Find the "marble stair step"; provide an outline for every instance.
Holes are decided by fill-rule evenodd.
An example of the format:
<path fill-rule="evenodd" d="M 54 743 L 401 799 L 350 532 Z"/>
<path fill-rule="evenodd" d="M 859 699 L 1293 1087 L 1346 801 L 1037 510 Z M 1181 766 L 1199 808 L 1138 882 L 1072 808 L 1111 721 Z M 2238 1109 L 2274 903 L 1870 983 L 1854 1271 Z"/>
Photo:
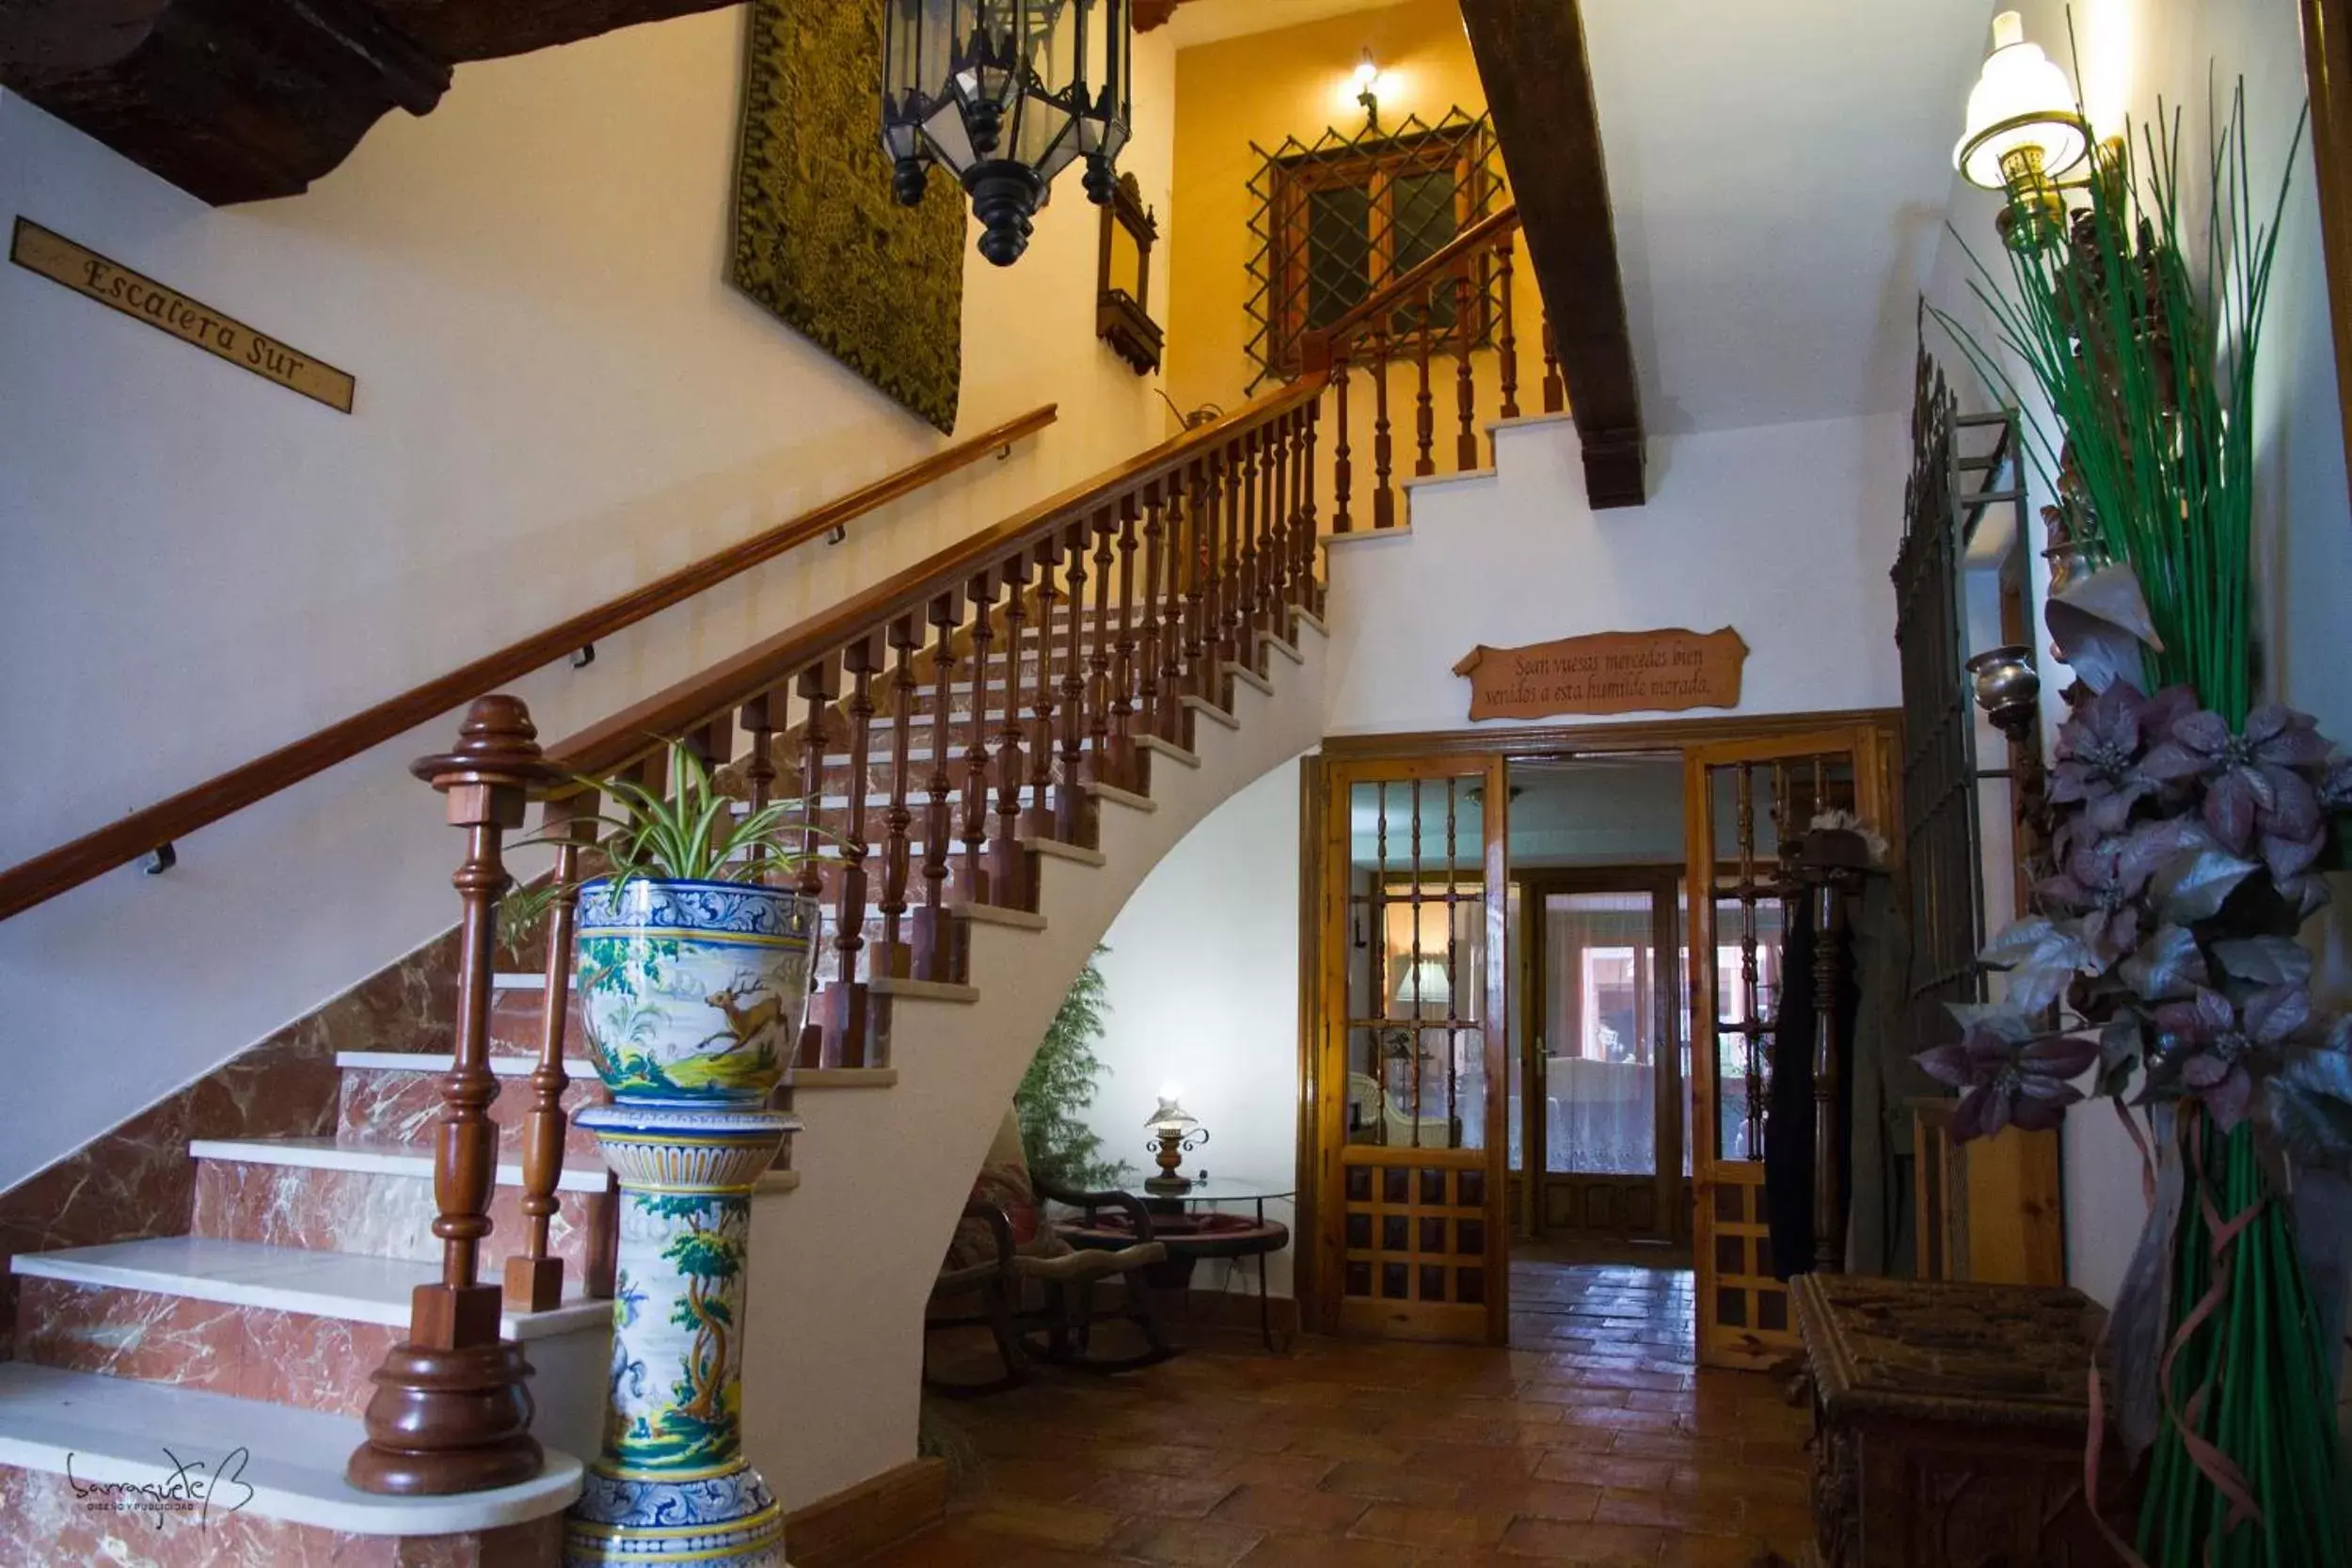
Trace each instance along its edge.
<path fill-rule="evenodd" d="M 430 1148 L 442 1108 L 440 1077 L 450 1070 L 454 1057 L 448 1053 L 340 1052 L 335 1059 L 341 1072 L 337 1136 L 348 1139 Z M 497 1125 L 501 1157 L 517 1159 L 534 1090 L 530 1082 L 537 1055 L 497 1051 L 499 1031 L 494 1024 L 490 1068 L 498 1079 L 498 1092 L 488 1113 Z M 566 1115 L 608 1099 L 592 1062 L 582 1055 L 566 1055 L 564 1066 L 569 1080 L 562 1100 Z M 564 1148 L 593 1159 L 596 1141 L 584 1130 L 567 1126 Z M 528 1037 L 535 1041 L 542 1006 L 530 1008 Z M 567 1045 L 576 1049 L 582 1041 L 576 1028 L 567 1037 Z"/>
<path fill-rule="evenodd" d="M 540 1476 L 507 1488 L 446 1497 L 385 1497 L 361 1492 L 343 1480 L 344 1462 L 365 1435 L 358 1418 L 214 1393 L 15 1362 L 0 1365 L 0 1465 L 18 1473 L 0 1485 L 8 1495 L 8 1537 L 41 1544 L 41 1561 L 86 1563 L 122 1561 L 122 1537 L 139 1538 L 171 1560 L 296 1564 L 380 1561 L 362 1538 L 480 1537 L 445 1560 L 550 1562 L 558 1515 L 579 1496 L 583 1465 L 564 1449 L 549 1448 Z M 78 1491 L 95 1483 L 179 1490 L 201 1513 L 93 1511 Z"/>
<path fill-rule="evenodd" d="M 174 1237 L 16 1256 L 11 1266 L 19 1280 L 17 1354 L 40 1365 L 201 1389 L 304 1408 L 358 1415 L 373 1391 L 368 1375 L 408 1329 L 412 1290 L 438 1278 L 437 1262 L 292 1248 L 203 1237 Z M 583 1380 L 593 1389 L 610 1339 L 611 1302 L 582 1297 L 575 1271 L 566 1302 L 544 1312 L 506 1311 L 501 1332 L 526 1346 L 547 1410 L 556 1413 Z"/>
<path fill-rule="evenodd" d="M 438 1260 L 442 1247 L 429 1228 L 439 1212 L 433 1190 L 433 1151 L 388 1141 L 315 1137 L 242 1140 L 191 1140 L 190 1154 L 197 1162 L 192 1234 L 318 1251 L 338 1251 L 427 1261 Z M 597 1155 L 567 1151 L 550 1225 L 550 1250 L 575 1276 L 582 1270 L 607 1205 L 608 1172 Z M 507 1257 L 525 1246 L 519 1160 L 501 1156 L 489 1208 L 493 1229 L 482 1245 L 481 1278 L 500 1278 Z"/>

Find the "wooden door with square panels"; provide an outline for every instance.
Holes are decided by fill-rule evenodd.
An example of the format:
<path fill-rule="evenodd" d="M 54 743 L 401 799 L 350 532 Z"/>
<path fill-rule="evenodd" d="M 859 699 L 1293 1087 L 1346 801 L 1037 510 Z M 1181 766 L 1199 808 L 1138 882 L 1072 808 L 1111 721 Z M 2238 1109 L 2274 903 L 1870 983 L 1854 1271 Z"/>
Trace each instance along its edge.
<path fill-rule="evenodd" d="M 1507 1334 L 1505 939 L 1504 791 L 1502 758 L 1477 756 L 1331 762 L 1323 767 L 1314 993 L 1315 1315 L 1321 1323 L 1353 1334 L 1502 1344 Z"/>
<path fill-rule="evenodd" d="M 1885 777 L 1886 732 L 1876 723 L 1699 746 L 1685 751 L 1685 829 L 1687 856 L 1692 1172 L 1698 1352 L 1704 1365 L 1768 1368 L 1800 1348 L 1787 1287 L 1776 1275 L 1766 1209 L 1764 1148 L 1770 1135 L 1771 1048 L 1778 1024 L 1782 944 L 1796 891 L 1783 873 L 1782 846 L 1793 844 L 1820 811 L 1850 811 L 1877 832 L 1893 835 Z"/>

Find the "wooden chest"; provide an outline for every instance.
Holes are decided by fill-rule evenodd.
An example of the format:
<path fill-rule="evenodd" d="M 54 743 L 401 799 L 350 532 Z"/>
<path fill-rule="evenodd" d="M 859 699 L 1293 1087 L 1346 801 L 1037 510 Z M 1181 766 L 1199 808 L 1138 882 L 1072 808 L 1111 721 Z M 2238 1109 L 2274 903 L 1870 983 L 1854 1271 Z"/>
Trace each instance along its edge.
<path fill-rule="evenodd" d="M 1814 1502 L 1819 1563 L 1827 1568 L 2106 1568 L 2115 1560 L 2084 1503 L 2084 1459 L 2090 1365 L 2105 1314 L 2073 1289 L 1808 1275 L 1791 1282 L 1797 1319 L 1810 1359 L 1817 1442 Z"/>

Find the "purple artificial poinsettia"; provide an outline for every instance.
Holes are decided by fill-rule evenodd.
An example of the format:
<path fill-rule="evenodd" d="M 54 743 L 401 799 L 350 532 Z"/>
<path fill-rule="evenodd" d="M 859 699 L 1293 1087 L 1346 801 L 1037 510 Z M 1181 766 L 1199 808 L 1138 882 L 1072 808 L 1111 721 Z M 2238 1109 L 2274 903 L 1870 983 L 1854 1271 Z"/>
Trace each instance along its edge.
<path fill-rule="evenodd" d="M 2171 737 L 2172 725 L 2195 709 L 2194 696 L 2182 687 L 2168 688 L 2150 698 L 2127 681 L 2118 680 L 2086 702 L 2078 703 L 2058 733 L 2047 797 L 2054 805 L 2079 804 L 2090 830 L 2099 835 L 2120 832 L 2141 799 L 2196 771 L 2199 764 L 2154 756 Z"/>
<path fill-rule="evenodd" d="M 2045 908 L 2058 914 L 2074 916 L 2072 927 L 2102 966 L 2110 965 L 2137 949 L 2147 911 L 2145 895 L 2153 877 L 2183 857 L 2212 847 L 2212 838 L 2194 820 L 2173 817 L 2140 821 L 2125 831 L 2110 832 L 2072 848 L 2060 873 L 2037 884 L 2034 890 Z"/>
<path fill-rule="evenodd" d="M 2068 1036 L 2037 1037 L 2021 1015 L 1997 1008 L 1970 1009 L 1960 1040 L 1921 1053 L 1915 1058 L 1931 1078 L 1964 1091 L 1949 1129 L 1956 1142 L 1991 1135 L 2012 1124 L 2030 1131 L 2047 1131 L 2059 1126 L 2066 1107 L 2084 1099 L 2070 1081 L 2082 1074 L 2099 1058 L 2099 1043 Z"/>
<path fill-rule="evenodd" d="M 2217 1127 L 2226 1132 L 2244 1119 L 2251 1104 L 2257 1069 L 2267 1072 L 2311 1023 L 2313 1009 L 2307 987 L 2297 984 L 2261 988 L 2238 1005 L 2217 991 L 2201 989 L 2193 1001 L 2163 1004 L 2154 1010 L 2161 1075 L 2203 1101 Z"/>
<path fill-rule="evenodd" d="M 2325 833 L 2318 790 L 2299 770 L 2327 766 L 2332 749 L 2310 716 L 2273 703 L 2249 714 L 2243 732 L 2233 735 L 2221 716 L 2207 710 L 2189 714 L 2173 722 L 2169 739 L 2153 748 L 2142 767 L 2167 777 L 2204 780 L 2202 817 L 2223 847 L 2233 854 L 2245 854 L 2258 831 L 2264 837 L 2298 845 Z"/>

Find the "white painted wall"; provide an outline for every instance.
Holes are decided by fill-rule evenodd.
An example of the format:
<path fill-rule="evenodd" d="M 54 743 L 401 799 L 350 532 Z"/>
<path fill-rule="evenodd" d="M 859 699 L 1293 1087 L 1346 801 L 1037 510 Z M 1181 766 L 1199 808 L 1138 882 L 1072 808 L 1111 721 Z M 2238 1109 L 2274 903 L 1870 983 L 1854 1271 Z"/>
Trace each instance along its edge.
<path fill-rule="evenodd" d="M 2342 608 L 2352 575 L 2352 534 L 2313 168 L 2307 138 L 2296 155 L 2255 388 L 2257 626 L 2266 649 L 2268 694 L 2317 715 L 2323 731 L 2352 739 L 2352 669 L 2342 657 Z M 2223 102 L 2240 74 L 2248 88 L 2252 181 L 2266 214 L 2306 93 L 2296 8 L 2260 0 L 2077 0 L 2072 16 L 2084 104 L 2101 135 L 2144 124 L 2161 100 L 2182 112 L 2185 191 L 2202 188 L 2196 167 L 2208 143 L 2207 74 Z M 2099 1299 L 2111 1300 L 2142 1225 L 2137 1157 L 2107 1106 L 2088 1104 L 2070 1116 L 2062 1140 L 2070 1279 Z M 2338 878 L 2338 904 L 2307 933 L 2322 948 L 2321 1000 L 2340 1006 L 2352 999 L 2352 941 L 2347 940 L 2346 885 Z M 2005 277 L 1992 225 L 1999 198 L 1953 178 L 1947 215 L 1960 239 Z M 1979 319 L 1967 291 L 1968 262 L 1958 239 L 1946 235 L 1930 296 L 1966 321 Z M 2024 16 L 2027 37 L 2067 65 L 2068 13 L 2062 0 L 2009 0 Z M 1931 328 L 1931 346 L 1961 386 L 1964 407 L 1988 407 L 1994 401 L 1975 386 L 1958 351 Z M 2044 655 L 2045 714 L 2056 715 L 2066 673 Z M 2046 573 L 2035 556 L 2034 603 L 2046 593 Z M 2031 526 L 2034 549 L 2045 543 L 2038 518 Z M 1949 119 L 1957 135 L 1962 104 L 1953 103 Z"/>
<path fill-rule="evenodd" d="M 1904 418 L 1892 415 L 1728 430 L 1652 441 L 1652 498 L 1645 507 L 1595 513 L 1587 503 L 1572 424 L 1543 420 L 1501 431 L 1499 474 L 1414 485 L 1409 534 L 1351 537 L 1329 551 L 1337 665 L 1326 728 L 1332 735 L 1466 728 L 1470 684 L 1451 670 L 1475 644 L 1506 647 L 1592 632 L 1680 626 L 1702 632 L 1732 625 L 1750 646 L 1739 713 L 1773 713 L 1890 706 L 1900 700 L 1892 641 L 1893 598 L 1887 577 L 1899 539 L 1908 441 Z"/>
<path fill-rule="evenodd" d="M 1296 1176 L 1300 769 L 1295 758 L 1271 770 L 1211 812 L 1144 879 L 1109 928 L 1101 964 L 1112 1010 L 1099 1055 L 1104 1066 L 1087 1121 L 1103 1139 L 1105 1154 L 1133 1165 L 1137 1181 L 1151 1171 L 1144 1123 L 1163 1085 L 1173 1084 L 1212 1140 L 1185 1160 L 1184 1171 L 1292 1183 Z M 1255 1274 L 1207 1265 L 1195 1275 L 1195 1288 L 1256 1289 Z M 1291 1253 L 1274 1256 L 1266 1277 L 1272 1294 L 1290 1293 Z M 1290 1202 L 1269 1203 L 1268 1218 L 1293 1224 Z"/>
<path fill-rule="evenodd" d="M 213 212 L 20 100 L 0 93 L 0 215 L 24 214 L 358 375 L 357 414 L 342 417 L 17 268 L 0 268 L 0 712 L 23 765 L 0 801 L 0 863 L 37 853 L 936 450 L 942 438 L 726 286 L 743 13 L 730 8 L 514 59 L 463 66 L 438 111 L 384 120 L 343 166 L 299 198 Z M 167 878 L 121 871 L 0 927 L 0 1043 L 14 1090 L 0 1106 L 0 1187 L 15 1182 L 449 925 L 458 844 L 405 763 L 453 738 L 453 715 L 189 839 Z M 552 740 L 1164 436 L 1157 398 L 1093 336 L 1098 216 L 1072 180 L 1041 217 L 1028 256 L 1006 272 L 966 256 L 963 433 L 1057 399 L 1062 421 L 1019 452 L 863 523 L 842 547 L 811 546 L 601 645 L 596 665 L 516 683 Z M 1124 161 L 1168 224 L 1173 52 L 1146 36 L 1136 56 L 1137 135 Z"/>

